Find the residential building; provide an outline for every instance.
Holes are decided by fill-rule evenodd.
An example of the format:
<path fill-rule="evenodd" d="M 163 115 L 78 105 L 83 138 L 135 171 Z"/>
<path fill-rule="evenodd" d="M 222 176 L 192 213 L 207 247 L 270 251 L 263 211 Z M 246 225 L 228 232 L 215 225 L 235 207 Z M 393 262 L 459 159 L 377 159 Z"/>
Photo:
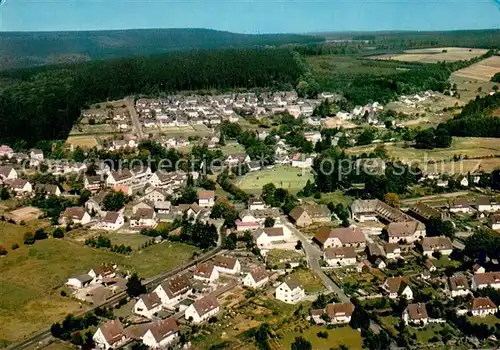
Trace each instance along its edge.
<path fill-rule="evenodd" d="M 128 169 L 123 169 L 119 171 L 114 171 L 110 173 L 108 177 L 106 179 L 106 184 L 108 187 L 121 186 L 126 186 L 132 184 L 134 177 L 130 170 Z"/>
<path fill-rule="evenodd" d="M 4 180 L 4 185 L 11 189 L 17 196 L 21 196 L 25 195 L 30 194 L 34 191 L 33 190 L 31 183 L 24 179 L 18 178 L 12 179 L 8 179 L 8 178 Z"/>
<path fill-rule="evenodd" d="M 329 247 L 324 250 L 323 258 L 329 266 L 336 267 L 340 267 L 350 265 L 355 265 L 356 261 L 356 257 L 357 255 L 353 247 Z"/>
<path fill-rule="evenodd" d="M 142 343 L 150 348 L 157 349 L 159 348 L 164 349 L 168 348 L 168 346 L 172 344 L 179 338 L 180 334 L 180 329 L 175 318 L 171 317 L 166 319 L 153 323 L 149 325 L 147 330 L 142 337 Z"/>
<path fill-rule="evenodd" d="M 276 298 L 281 301 L 290 304 L 294 304 L 302 300 L 305 296 L 305 291 L 300 284 L 293 280 L 287 280 L 278 286 L 275 292 Z"/>
<path fill-rule="evenodd" d="M 165 190 L 161 188 L 152 188 L 144 194 L 141 198 L 141 200 L 148 200 L 152 202 L 161 202 L 166 201 L 169 196 L 169 193 Z"/>
<path fill-rule="evenodd" d="M 76 276 L 74 277 L 70 277 L 66 283 L 67 286 L 73 288 L 80 289 L 89 286 L 93 280 L 93 277 L 87 274 L 83 274 L 83 275 Z"/>
<path fill-rule="evenodd" d="M 101 265 L 91 269 L 88 273 L 88 275 L 92 277 L 93 279 L 92 283 L 99 283 L 101 284 L 106 283 L 111 281 L 115 278 L 117 273 L 117 269 L 116 265 L 106 264 L 102 264 L 104 265 Z"/>
<path fill-rule="evenodd" d="M 268 274 L 266 270 L 262 268 L 256 268 L 251 271 L 244 277 L 243 281 L 243 285 L 252 288 L 257 289 L 263 286 L 269 282 L 269 278 Z"/>
<path fill-rule="evenodd" d="M 198 194 L 198 205 L 201 207 L 212 207 L 215 203 L 215 192 L 213 191 L 200 191 Z"/>
<path fill-rule="evenodd" d="M 438 252 L 444 255 L 451 255 L 453 248 L 451 240 L 447 237 L 443 236 L 437 236 L 435 237 L 426 237 L 422 239 L 421 243 L 423 251 L 423 256 L 431 257 L 433 253 Z"/>
<path fill-rule="evenodd" d="M 239 274 L 241 270 L 241 266 L 239 261 L 237 259 L 230 257 L 221 255 L 217 255 L 213 260 L 214 267 L 218 270 L 219 273 L 234 274 Z"/>
<path fill-rule="evenodd" d="M 480 297 L 476 298 L 473 298 L 471 302 L 470 303 L 470 310 L 473 316 L 486 317 L 484 316 L 490 315 L 494 315 L 498 310 L 498 308 L 492 300 L 488 297 Z"/>
<path fill-rule="evenodd" d="M 455 275 L 457 276 L 453 276 L 449 277 L 449 285 L 450 293 L 453 298 L 461 296 L 466 296 L 471 293 L 468 283 L 467 278 L 463 275 Z"/>
<path fill-rule="evenodd" d="M 156 227 L 157 222 L 156 218 L 156 214 L 153 209 L 138 209 L 134 215 L 130 219 L 130 227 L 138 229 L 148 228 L 152 228 Z"/>
<path fill-rule="evenodd" d="M 385 252 L 385 257 L 388 259 L 397 259 L 401 257 L 401 247 L 396 243 L 385 243 L 383 247 Z"/>
<path fill-rule="evenodd" d="M 480 289 L 487 288 L 485 287 L 490 287 L 494 289 L 500 289 L 500 272 L 486 272 L 484 273 L 479 273 L 474 275 L 472 279 L 471 287 L 473 291 Z"/>
<path fill-rule="evenodd" d="M 185 319 L 192 322 L 196 324 L 207 320 L 211 317 L 216 315 L 220 310 L 220 305 L 216 298 L 209 295 L 197 300 L 186 309 L 185 314 Z"/>
<path fill-rule="evenodd" d="M 449 211 L 453 213 L 463 213 L 468 214 L 466 213 L 471 213 L 473 210 L 467 198 L 457 198 L 450 204 Z"/>
<path fill-rule="evenodd" d="M 257 229 L 253 234 L 253 238 L 256 245 L 259 249 L 268 249 L 272 248 L 273 243 L 286 241 L 285 233 L 283 227 L 267 227 L 269 228 Z"/>
<path fill-rule="evenodd" d="M 59 186 L 54 184 L 37 184 L 35 187 L 35 192 L 40 193 L 42 193 L 48 196 L 50 195 L 59 196 L 61 195 L 61 192 Z"/>
<path fill-rule="evenodd" d="M 93 335 L 93 339 L 96 344 L 97 348 L 106 350 L 112 348 L 117 348 L 121 346 L 127 342 L 128 338 L 121 322 L 117 319 L 108 321 L 101 325 Z"/>
<path fill-rule="evenodd" d="M 60 214 L 59 223 L 61 225 L 76 224 L 80 224 L 84 225 L 90 223 L 91 219 L 90 215 L 86 212 L 84 208 L 80 207 L 71 207 L 66 209 Z"/>
<path fill-rule="evenodd" d="M 313 160 L 311 156 L 299 153 L 297 153 L 293 155 L 291 159 L 291 163 L 292 167 L 303 168 L 311 168 L 313 163 Z"/>
<path fill-rule="evenodd" d="M 162 310 L 162 303 L 160 297 L 154 292 L 148 294 L 144 294 L 139 297 L 134 306 L 134 313 L 145 317 L 149 319 L 152 319 L 154 315 Z"/>
<path fill-rule="evenodd" d="M 323 250 L 329 247 L 352 247 L 356 250 L 364 250 L 366 246 L 365 237 L 360 228 L 354 227 L 332 229 L 332 228 L 328 226 L 324 226 L 318 230 L 313 239 Z"/>
<path fill-rule="evenodd" d="M 410 209 L 409 214 L 414 217 L 418 220 L 423 222 L 428 223 L 431 219 L 436 218 L 443 220 L 447 220 L 448 216 L 445 211 L 440 210 L 439 208 L 435 208 L 428 205 L 422 202 L 418 203 Z"/>
<path fill-rule="evenodd" d="M 317 222 L 329 222 L 331 214 L 327 206 L 323 205 L 317 205 L 314 204 L 310 205 L 301 205 L 294 208 L 289 214 L 289 216 L 294 224 L 299 227 L 305 227 Z"/>
<path fill-rule="evenodd" d="M 191 285 L 187 276 L 185 275 L 178 275 L 167 280 L 156 287 L 154 291 L 160 298 L 163 305 L 173 305 L 181 301 L 186 298 L 189 294 L 191 290 Z"/>
<path fill-rule="evenodd" d="M 333 324 L 348 324 L 351 320 L 351 318 L 355 308 L 352 303 L 333 303 L 328 305 L 323 309 L 314 309 L 310 311 L 310 319 L 313 319 L 316 324 L 326 324 L 324 323 Z M 324 315 L 328 316 L 328 322 L 325 321 Z"/>
<path fill-rule="evenodd" d="M 500 211 L 500 203 L 494 199 L 490 199 L 490 197 L 486 196 L 479 196 L 476 200 L 476 207 L 479 212 L 495 212 Z"/>
<path fill-rule="evenodd" d="M 412 217 L 393 207 L 377 199 L 372 200 L 355 200 L 351 205 L 351 212 L 354 219 L 359 222 L 364 222 L 379 221 L 385 224 L 396 222 L 415 221 Z"/>
<path fill-rule="evenodd" d="M 5 157 L 9 158 L 9 159 L 13 157 L 14 153 L 13 149 L 10 147 L 6 145 L 1 145 L 0 148 L 0 157 Z"/>
<path fill-rule="evenodd" d="M 429 318 L 427 312 L 425 304 L 421 303 L 416 303 L 414 304 L 409 304 L 405 309 L 402 316 L 403 320 L 406 325 L 410 325 L 425 326 L 429 322 Z"/>
<path fill-rule="evenodd" d="M 382 287 L 389 295 L 389 299 L 395 299 L 399 297 L 403 297 L 409 300 L 413 300 L 413 292 L 409 286 L 406 282 L 402 277 L 398 276 L 399 277 L 390 277 L 386 279 Z"/>
<path fill-rule="evenodd" d="M 488 221 L 488 226 L 493 230 L 500 230 L 500 214 L 493 214 L 489 216 Z"/>
<path fill-rule="evenodd" d="M 103 218 L 99 224 L 99 228 L 106 230 L 116 230 L 123 226 L 124 224 L 124 217 L 122 212 L 116 212 L 108 211 Z"/>
<path fill-rule="evenodd" d="M 202 263 L 198 264 L 195 268 L 193 277 L 198 280 L 200 280 L 207 283 L 212 283 L 218 280 L 219 276 L 219 272 L 218 271 L 214 266 L 213 264 L 206 262 L 207 263 Z"/>
<path fill-rule="evenodd" d="M 422 237 L 425 237 L 426 233 L 425 225 L 419 221 L 413 220 L 414 221 L 398 222 L 394 222 L 390 223 L 387 227 L 388 241 L 390 243 L 397 243 L 401 241 L 409 243 L 412 243 L 418 240 Z"/>
<path fill-rule="evenodd" d="M 250 211 L 257 210 L 264 210 L 268 209 L 268 206 L 262 199 L 258 198 L 250 198 L 248 202 L 248 208 Z"/>

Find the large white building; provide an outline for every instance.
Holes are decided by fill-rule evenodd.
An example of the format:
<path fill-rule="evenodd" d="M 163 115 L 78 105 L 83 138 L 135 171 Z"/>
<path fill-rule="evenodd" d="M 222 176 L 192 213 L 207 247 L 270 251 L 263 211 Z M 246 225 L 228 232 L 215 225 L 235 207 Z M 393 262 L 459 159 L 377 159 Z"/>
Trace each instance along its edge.
<path fill-rule="evenodd" d="M 346 324 L 350 322 L 353 313 L 355 308 L 352 303 L 347 303 L 343 304 L 339 303 L 328 304 L 324 309 L 316 309 L 310 311 L 310 318 L 313 319 L 316 324 L 322 324 L 326 323 L 331 324 Z M 324 315 L 329 316 L 326 318 L 330 321 L 326 322 Z"/>
<path fill-rule="evenodd" d="M 350 265 L 355 265 L 356 261 L 356 256 L 357 256 L 356 252 L 353 247 L 329 247 L 324 250 L 323 258 L 329 266 L 334 267 L 340 267 Z"/>
<path fill-rule="evenodd" d="M 279 285 L 276 289 L 275 295 L 277 299 L 283 302 L 290 304 L 294 304 L 302 300 L 305 296 L 305 291 L 302 286 L 298 283 L 292 280 L 288 280 Z"/>
<path fill-rule="evenodd" d="M 490 287 L 494 289 L 500 289 L 500 272 L 487 272 L 483 273 L 479 273 L 473 276 L 471 286 L 473 290 L 481 289 L 485 288 Z"/>
<path fill-rule="evenodd" d="M 188 277 L 185 275 L 178 275 L 162 283 L 156 287 L 154 291 L 160 298 L 163 305 L 173 305 L 181 301 L 186 298 L 189 294 L 191 290 L 191 286 Z"/>
<path fill-rule="evenodd" d="M 151 320 L 155 314 L 162 310 L 162 303 L 160 297 L 154 292 L 148 294 L 144 294 L 140 296 L 134 306 L 134 313 L 145 317 Z"/>
<path fill-rule="evenodd" d="M 216 298 L 212 296 L 206 296 L 197 300 L 186 309 L 185 314 L 185 319 L 194 323 L 200 323 L 207 320 L 211 317 L 217 314 L 220 310 L 220 305 Z"/>
<path fill-rule="evenodd" d="M 180 330 L 176 321 L 174 318 L 168 318 L 149 325 L 147 330 L 142 337 L 142 341 L 144 345 L 154 349 L 161 348 L 166 348 L 180 337 Z"/>
<path fill-rule="evenodd" d="M 221 255 L 217 255 L 214 259 L 213 262 L 214 266 L 218 271 L 219 273 L 234 274 L 239 274 L 241 270 L 241 266 L 240 262 L 236 259 L 234 258 Z"/>
<path fill-rule="evenodd" d="M 257 268 L 248 273 L 243 279 L 243 285 L 252 288 L 257 289 L 263 286 L 267 283 L 269 282 L 269 278 L 268 274 L 266 270 L 262 268 Z"/>

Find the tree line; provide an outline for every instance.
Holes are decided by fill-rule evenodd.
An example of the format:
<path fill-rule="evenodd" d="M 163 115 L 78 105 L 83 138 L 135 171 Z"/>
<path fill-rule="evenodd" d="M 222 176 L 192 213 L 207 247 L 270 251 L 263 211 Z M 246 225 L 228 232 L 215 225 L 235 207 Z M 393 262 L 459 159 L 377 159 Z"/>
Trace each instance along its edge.
<path fill-rule="evenodd" d="M 1 91 L 0 98 L 0 141 L 19 147 L 27 147 L 35 144 L 41 140 L 65 139 L 80 114 L 80 110 L 90 104 L 137 94 L 156 96 L 161 93 L 171 93 L 188 90 L 203 90 L 263 87 L 268 88 L 277 88 L 285 84 L 293 86 L 301 74 L 301 70 L 291 52 L 286 49 L 231 49 L 216 51 L 201 51 L 91 62 L 60 66 L 51 66 L 3 72 L 0 76 L 16 81 Z"/>

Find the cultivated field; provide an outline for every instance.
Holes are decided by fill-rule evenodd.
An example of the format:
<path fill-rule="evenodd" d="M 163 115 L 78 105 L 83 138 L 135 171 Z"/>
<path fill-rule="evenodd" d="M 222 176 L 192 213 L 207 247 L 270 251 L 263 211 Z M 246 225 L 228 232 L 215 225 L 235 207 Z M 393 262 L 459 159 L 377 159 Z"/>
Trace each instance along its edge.
<path fill-rule="evenodd" d="M 482 61 L 465 68 L 457 71 L 453 73 L 453 75 L 463 77 L 469 79 L 484 81 L 490 81 L 493 76 L 498 72 L 500 72 L 500 56 L 492 56 Z"/>
<path fill-rule="evenodd" d="M 98 264 L 105 263 L 117 263 L 122 271 L 135 271 L 142 277 L 148 278 L 187 262 L 198 249 L 181 243 L 164 242 L 133 253 L 127 256 L 109 252 L 103 249 L 95 249 L 81 245 L 69 239 L 49 239 L 38 241 L 32 246 L 23 246 L 22 237 L 25 232 L 33 231 L 33 227 L 21 226 L 0 222 L 0 244 L 7 248 L 8 254 L 0 259 L 0 328 L 0 340 L 16 341 L 62 318 L 69 313 L 76 312 L 86 306 L 80 306 L 79 302 L 68 297 L 60 297 L 60 290 L 69 276 L 83 273 Z M 21 247 L 15 250 L 10 249 L 13 243 L 18 243 Z"/>
<path fill-rule="evenodd" d="M 293 192 L 302 189 L 309 180 L 313 181 L 313 175 L 309 170 L 296 168 L 289 166 L 275 166 L 274 168 L 261 170 L 256 172 L 251 172 L 242 177 L 239 181 L 238 186 L 242 189 L 248 191 L 255 191 L 259 192 L 266 183 L 274 183 L 276 187 L 281 187 Z"/>
<path fill-rule="evenodd" d="M 484 49 L 476 49 L 453 47 L 444 47 L 440 48 L 432 48 L 426 49 L 406 50 L 400 54 L 387 54 L 369 57 L 369 58 L 379 60 L 390 60 L 406 62 L 431 63 L 436 63 L 442 61 L 452 62 L 462 60 L 468 60 L 485 54 L 488 51 Z"/>
<path fill-rule="evenodd" d="M 450 148 L 428 150 L 416 149 L 412 147 L 405 148 L 402 142 L 386 144 L 385 148 L 391 158 L 395 158 L 409 164 L 419 165 L 425 171 L 451 172 L 458 173 L 467 173 L 467 170 L 473 170 L 474 164 L 480 164 L 484 161 L 483 167 L 494 167 L 500 159 L 494 158 L 489 158 L 481 160 L 477 159 L 466 160 L 463 162 L 452 162 L 455 155 L 460 155 L 470 157 L 482 158 L 500 155 L 500 144 L 496 138 L 454 137 Z M 375 145 L 356 147 L 345 150 L 351 154 L 356 154 L 369 153 L 374 150 Z M 460 168 L 461 164 L 467 164 L 467 169 Z M 440 162 L 436 164 L 428 164 L 431 161 Z M 453 163 L 454 169 L 451 168 Z"/>

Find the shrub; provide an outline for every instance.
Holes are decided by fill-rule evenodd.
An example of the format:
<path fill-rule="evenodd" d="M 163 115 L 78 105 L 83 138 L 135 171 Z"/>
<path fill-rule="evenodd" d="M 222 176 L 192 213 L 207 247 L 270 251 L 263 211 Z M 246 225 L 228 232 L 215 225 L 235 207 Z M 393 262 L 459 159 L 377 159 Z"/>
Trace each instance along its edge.
<path fill-rule="evenodd" d="M 14 243 L 12 246 L 12 250 L 15 250 L 19 248 L 19 244 L 18 243 Z"/>
<path fill-rule="evenodd" d="M 7 254 L 7 250 L 2 246 L 0 246 L 0 256 L 6 255 Z"/>

